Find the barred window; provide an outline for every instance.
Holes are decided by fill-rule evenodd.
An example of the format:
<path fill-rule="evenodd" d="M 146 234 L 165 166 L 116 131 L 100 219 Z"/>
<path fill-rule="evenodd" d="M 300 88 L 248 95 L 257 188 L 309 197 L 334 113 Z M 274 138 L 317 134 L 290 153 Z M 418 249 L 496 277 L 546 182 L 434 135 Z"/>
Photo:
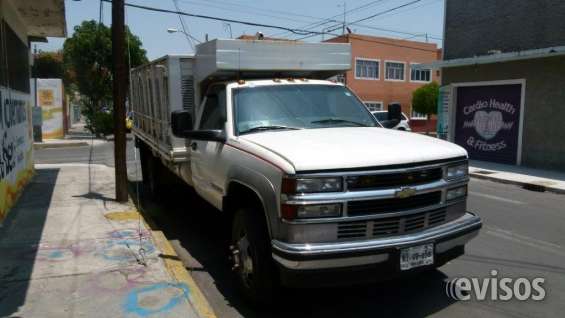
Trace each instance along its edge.
<path fill-rule="evenodd" d="M 355 62 L 355 77 L 359 79 L 379 79 L 379 60 L 374 60 L 357 58 Z"/>
<path fill-rule="evenodd" d="M 416 82 L 430 82 L 431 80 L 431 70 L 429 69 L 416 69 L 412 67 L 411 68 L 411 76 L 410 80 Z M 411 65 L 415 65 L 417 64 L 413 64 Z"/>
<path fill-rule="evenodd" d="M 405 78 L 405 64 L 401 62 L 386 62 L 386 79 L 389 80 L 394 80 L 403 81 Z"/>

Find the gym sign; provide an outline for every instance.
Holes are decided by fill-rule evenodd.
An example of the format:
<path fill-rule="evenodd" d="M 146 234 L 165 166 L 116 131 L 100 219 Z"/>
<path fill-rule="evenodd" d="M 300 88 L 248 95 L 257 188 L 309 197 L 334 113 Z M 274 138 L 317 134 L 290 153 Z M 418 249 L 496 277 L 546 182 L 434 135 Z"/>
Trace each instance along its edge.
<path fill-rule="evenodd" d="M 522 87 L 520 83 L 509 85 L 475 86 L 457 88 L 457 102 L 455 142 L 467 150 L 471 159 L 516 164 L 517 160 L 520 112 Z"/>

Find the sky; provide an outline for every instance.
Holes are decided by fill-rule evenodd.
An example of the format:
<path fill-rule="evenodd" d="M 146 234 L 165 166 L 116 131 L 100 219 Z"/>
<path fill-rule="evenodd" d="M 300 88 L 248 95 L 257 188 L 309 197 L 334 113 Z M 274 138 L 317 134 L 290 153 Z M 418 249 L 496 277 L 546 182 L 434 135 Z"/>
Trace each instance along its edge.
<path fill-rule="evenodd" d="M 283 0 L 279 1 L 239 0 L 176 0 L 180 11 L 198 14 L 298 29 L 306 29 L 320 32 L 324 27 L 333 28 L 340 27 L 332 34 L 341 34 L 342 29 L 335 21 L 343 21 L 344 3 L 346 13 L 345 18 L 347 26 L 355 33 L 425 41 L 428 34 L 428 41 L 436 43 L 441 47 L 441 40 L 443 29 L 444 0 Z M 167 33 L 168 28 L 183 30 L 178 15 L 148 11 L 136 8 L 126 7 L 126 23 L 135 35 L 140 38 L 150 60 L 169 54 L 192 54 L 193 49 L 185 35 L 181 33 Z M 296 39 L 304 36 L 290 34 L 281 30 L 222 22 L 191 17 L 182 17 L 187 31 L 196 39 L 203 41 L 208 34 L 208 39 L 237 37 L 242 34 L 252 35 L 261 32 L 267 36 L 286 37 Z M 85 20 L 99 20 L 100 0 L 65 0 L 68 37 L 72 36 L 74 27 Z M 174 0 L 125 0 L 129 3 L 171 10 L 175 10 Z M 49 43 L 36 43 L 36 49 L 44 51 L 53 51 L 61 49 L 64 42 L 62 38 L 48 38 Z M 103 23 L 111 26 L 111 3 L 103 2 Z M 319 35 L 303 39 L 307 41 L 320 41 L 323 37 Z M 352 22 L 377 14 L 377 16 L 357 23 Z M 405 4 L 407 6 L 388 12 L 386 11 Z M 326 24 L 316 26 L 322 22 Z M 332 37 L 326 34 L 325 38 Z"/>

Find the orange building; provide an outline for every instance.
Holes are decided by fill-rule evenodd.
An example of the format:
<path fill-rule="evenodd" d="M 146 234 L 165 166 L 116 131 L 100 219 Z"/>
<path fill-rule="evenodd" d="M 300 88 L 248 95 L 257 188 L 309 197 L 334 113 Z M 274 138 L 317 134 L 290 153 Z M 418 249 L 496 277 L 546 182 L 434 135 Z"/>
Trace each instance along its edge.
<path fill-rule="evenodd" d="M 345 84 L 357 94 L 366 104 L 370 110 L 386 110 L 389 103 L 400 102 L 403 111 L 410 120 L 410 125 L 414 131 L 436 131 L 436 121 L 434 117 L 429 120 L 424 116 L 413 111 L 411 103 L 413 91 L 419 87 L 432 81 L 440 82 L 439 73 L 430 69 L 413 69 L 412 65 L 428 63 L 441 59 L 441 52 L 435 43 L 426 43 L 355 34 L 345 34 L 325 41 L 330 42 L 351 43 L 352 49 L 352 69 L 346 73 L 344 78 Z"/>

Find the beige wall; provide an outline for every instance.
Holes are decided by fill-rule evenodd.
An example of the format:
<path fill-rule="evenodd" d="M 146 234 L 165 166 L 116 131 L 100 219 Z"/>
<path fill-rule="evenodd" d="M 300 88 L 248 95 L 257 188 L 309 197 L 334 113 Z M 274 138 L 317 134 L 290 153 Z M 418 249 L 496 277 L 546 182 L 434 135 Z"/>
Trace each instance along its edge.
<path fill-rule="evenodd" d="M 21 18 L 14 6 L 12 2 L 14 0 L 0 0 L 0 15 L 10 26 L 22 41 L 28 46 L 27 33 L 24 21 Z"/>
<path fill-rule="evenodd" d="M 376 37 L 351 34 L 350 35 L 329 40 L 328 42 L 350 42 L 352 47 L 352 69 L 346 73 L 346 84 L 364 101 L 382 102 L 385 110 L 390 102 L 400 102 L 404 113 L 410 118 L 412 109 L 411 104 L 413 91 L 427 83 L 410 82 L 411 68 L 411 63 L 423 64 L 437 61 L 441 56 L 436 44 Z M 355 79 L 355 58 L 379 59 L 379 80 Z M 405 81 L 391 81 L 385 80 L 385 61 L 395 61 L 405 63 Z M 435 120 L 427 122 L 423 120 L 414 120 L 412 124 L 423 130 L 435 130 Z M 441 82 L 436 71 L 431 71 L 432 81 Z"/>

